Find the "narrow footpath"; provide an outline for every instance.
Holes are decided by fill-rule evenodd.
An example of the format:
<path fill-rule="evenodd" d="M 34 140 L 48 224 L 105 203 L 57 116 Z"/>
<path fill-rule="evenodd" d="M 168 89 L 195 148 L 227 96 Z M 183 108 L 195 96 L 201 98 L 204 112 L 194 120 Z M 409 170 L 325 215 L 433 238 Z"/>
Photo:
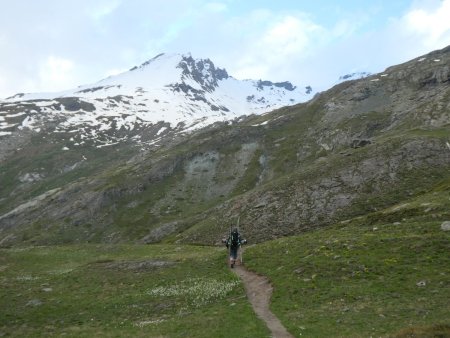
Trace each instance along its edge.
<path fill-rule="evenodd" d="M 273 338 L 294 338 L 286 329 L 275 315 L 269 310 L 269 304 L 273 289 L 267 278 L 256 274 L 247 270 L 243 265 L 237 265 L 233 270 L 243 281 L 246 291 L 247 296 L 256 314 L 264 321 L 271 332 Z"/>

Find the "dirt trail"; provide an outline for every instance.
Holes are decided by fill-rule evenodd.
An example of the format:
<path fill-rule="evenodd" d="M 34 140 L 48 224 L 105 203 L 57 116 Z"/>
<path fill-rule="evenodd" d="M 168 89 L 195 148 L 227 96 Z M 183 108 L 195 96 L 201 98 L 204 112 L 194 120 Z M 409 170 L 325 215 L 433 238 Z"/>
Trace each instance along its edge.
<path fill-rule="evenodd" d="M 247 270 L 243 265 L 237 265 L 233 270 L 243 281 L 248 299 L 252 305 L 255 312 L 266 324 L 270 330 L 273 338 L 294 338 L 286 329 L 275 315 L 269 310 L 269 304 L 273 289 L 267 278 Z"/>

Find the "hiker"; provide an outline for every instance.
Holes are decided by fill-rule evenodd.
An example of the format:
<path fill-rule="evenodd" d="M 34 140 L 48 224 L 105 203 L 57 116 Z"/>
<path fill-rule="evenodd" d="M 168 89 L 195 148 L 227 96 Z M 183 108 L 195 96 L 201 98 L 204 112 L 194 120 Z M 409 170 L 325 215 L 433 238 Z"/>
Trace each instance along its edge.
<path fill-rule="evenodd" d="M 226 247 L 229 248 L 230 260 L 230 264 L 231 268 L 233 268 L 237 258 L 238 251 L 241 245 L 246 244 L 247 240 L 241 238 L 241 236 L 237 228 L 234 228 L 227 239 L 223 239 L 222 242 L 225 243 Z"/>

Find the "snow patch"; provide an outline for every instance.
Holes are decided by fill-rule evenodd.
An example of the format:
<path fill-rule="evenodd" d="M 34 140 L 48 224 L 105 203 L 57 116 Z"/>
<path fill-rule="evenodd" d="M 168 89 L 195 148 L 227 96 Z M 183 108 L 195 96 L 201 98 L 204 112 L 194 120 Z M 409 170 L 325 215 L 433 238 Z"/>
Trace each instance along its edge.
<path fill-rule="evenodd" d="M 20 131 L 21 130 L 25 128 L 38 132 L 40 132 L 40 128 L 34 126 L 34 123 L 35 125 L 37 121 L 32 117 L 31 116 L 27 116 L 22 122 L 20 126 L 18 127 Z"/>
<path fill-rule="evenodd" d="M 252 125 L 254 127 L 267 125 L 269 121 L 267 120 L 261 123 Z"/>
<path fill-rule="evenodd" d="M 111 146 L 119 144 L 119 142 L 114 142 L 116 143 L 112 143 L 97 145 L 96 148 L 101 148 L 109 146 Z"/>
<path fill-rule="evenodd" d="M 19 117 L 27 114 L 24 112 L 19 112 L 21 113 L 9 114 L 5 116 L 8 118 L 12 118 Z"/>
<path fill-rule="evenodd" d="M 50 101 L 45 101 L 35 102 L 35 105 L 39 107 L 46 107 L 56 104 L 60 104 L 56 101 L 52 101 L 54 100 Z"/>
<path fill-rule="evenodd" d="M 168 129 L 167 127 L 164 127 L 160 128 L 156 134 L 158 136 L 164 132 L 164 131 Z"/>
<path fill-rule="evenodd" d="M 15 124 L 9 124 L 5 122 L 1 122 L 3 123 L 0 123 L 0 129 L 4 129 L 11 128 L 17 125 Z"/>

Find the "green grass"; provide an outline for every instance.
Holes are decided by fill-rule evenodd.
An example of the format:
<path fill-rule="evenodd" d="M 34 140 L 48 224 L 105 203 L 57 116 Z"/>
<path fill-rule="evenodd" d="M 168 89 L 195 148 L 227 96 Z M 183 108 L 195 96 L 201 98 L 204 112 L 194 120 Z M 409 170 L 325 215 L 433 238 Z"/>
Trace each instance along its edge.
<path fill-rule="evenodd" d="M 2 305 L 0 309 L 0 335 L 30 337 L 66 336 L 71 337 L 205 337 L 268 337 L 268 332 L 263 323 L 257 319 L 245 297 L 243 287 L 237 277 L 228 270 L 225 263 L 226 252 L 221 248 L 161 245 L 143 246 L 73 245 L 71 246 L 41 247 L 1 250 L 0 263 L 0 277 Z"/>
<path fill-rule="evenodd" d="M 268 276 L 274 286 L 272 309 L 295 336 L 317 337 L 351 337 L 388 336 L 410 328 L 412 332 L 445 330 L 444 338 L 450 336 L 450 302 L 450 233 L 440 230 L 442 220 L 449 220 L 450 194 L 448 190 L 441 190 L 416 198 L 407 203 L 331 227 L 307 233 L 301 236 L 280 239 L 249 248 L 245 254 L 246 264 L 250 269 Z M 419 214 L 416 208 L 422 208 Z"/>
<path fill-rule="evenodd" d="M 161 244 L 157 245 L 76 245 L 3 249 L 0 253 L 0 297 L 4 306 L 0 306 L 0 335 L 22 336 L 117 337 L 269 337 L 263 322 L 256 318 L 245 296 L 242 284 L 226 267 L 226 254 L 224 248 Z M 298 236 L 283 238 L 249 247 L 243 256 L 248 268 L 269 277 L 274 286 L 271 308 L 291 333 L 298 337 L 407 337 L 415 334 L 420 337 L 449 336 L 450 288 L 450 233 L 440 230 L 440 223 L 450 219 L 450 180 L 440 183 L 431 191 L 385 209 Z"/>

